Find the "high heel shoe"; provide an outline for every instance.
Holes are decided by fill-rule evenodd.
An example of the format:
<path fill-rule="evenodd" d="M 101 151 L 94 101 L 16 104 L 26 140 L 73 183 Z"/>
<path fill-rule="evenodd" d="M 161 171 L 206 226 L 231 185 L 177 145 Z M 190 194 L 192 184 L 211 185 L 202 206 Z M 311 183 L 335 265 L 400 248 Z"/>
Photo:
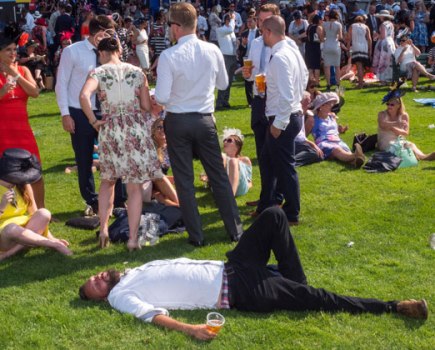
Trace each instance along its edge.
<path fill-rule="evenodd" d="M 141 248 L 141 247 L 137 241 L 128 240 L 127 244 L 127 248 L 129 251 L 130 252 L 134 250 L 140 250 Z"/>
<path fill-rule="evenodd" d="M 109 237 L 107 233 L 103 234 L 100 231 L 99 240 L 99 244 L 100 248 L 105 248 L 109 246 L 110 244 L 110 242 Z"/>

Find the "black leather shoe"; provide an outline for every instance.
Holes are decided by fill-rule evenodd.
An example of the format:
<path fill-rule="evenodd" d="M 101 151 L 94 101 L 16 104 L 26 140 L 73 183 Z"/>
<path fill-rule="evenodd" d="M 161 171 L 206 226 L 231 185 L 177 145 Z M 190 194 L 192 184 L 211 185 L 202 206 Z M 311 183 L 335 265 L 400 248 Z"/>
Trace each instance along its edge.
<path fill-rule="evenodd" d="M 196 240 L 188 239 L 187 243 L 195 247 L 203 247 L 205 244 L 203 240 L 198 241 Z"/>

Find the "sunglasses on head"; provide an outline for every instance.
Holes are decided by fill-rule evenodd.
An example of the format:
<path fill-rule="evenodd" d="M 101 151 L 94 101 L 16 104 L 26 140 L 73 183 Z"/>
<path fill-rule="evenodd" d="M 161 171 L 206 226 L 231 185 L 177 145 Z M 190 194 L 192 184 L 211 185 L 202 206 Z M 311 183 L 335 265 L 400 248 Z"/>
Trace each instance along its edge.
<path fill-rule="evenodd" d="M 223 140 L 223 143 L 233 143 L 234 141 L 234 140 L 230 138 L 227 138 Z"/>
<path fill-rule="evenodd" d="M 181 24 L 175 22 L 169 21 L 167 23 L 170 28 L 173 24 L 174 25 L 181 26 Z"/>

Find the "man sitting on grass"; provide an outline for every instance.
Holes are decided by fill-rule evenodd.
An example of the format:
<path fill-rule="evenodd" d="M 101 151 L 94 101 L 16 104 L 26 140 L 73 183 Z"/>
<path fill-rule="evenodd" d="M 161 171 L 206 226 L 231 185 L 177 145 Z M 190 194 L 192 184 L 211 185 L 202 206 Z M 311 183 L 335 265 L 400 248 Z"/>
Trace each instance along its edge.
<path fill-rule="evenodd" d="M 279 208 L 273 207 L 266 209 L 243 235 L 234 250 L 227 253 L 228 262 L 199 260 L 191 260 L 186 258 L 153 261 L 134 269 L 123 275 L 116 270 L 108 270 L 91 277 L 79 290 L 80 298 L 87 300 L 107 300 L 110 305 L 121 312 L 133 314 L 137 318 L 171 329 L 181 331 L 198 339 L 205 340 L 213 339 L 216 334 L 208 330 L 205 324 L 193 325 L 180 322 L 170 318 L 167 309 L 228 309 L 232 308 L 245 311 L 270 312 L 277 310 L 306 311 L 344 311 L 352 313 L 368 312 L 378 314 L 386 312 L 392 312 L 412 318 L 427 319 L 428 309 L 425 299 L 383 302 L 379 300 L 338 295 L 324 290 L 308 286 L 295 244 L 290 234 L 286 214 Z M 272 250 L 278 262 L 277 271 L 266 266 Z"/>

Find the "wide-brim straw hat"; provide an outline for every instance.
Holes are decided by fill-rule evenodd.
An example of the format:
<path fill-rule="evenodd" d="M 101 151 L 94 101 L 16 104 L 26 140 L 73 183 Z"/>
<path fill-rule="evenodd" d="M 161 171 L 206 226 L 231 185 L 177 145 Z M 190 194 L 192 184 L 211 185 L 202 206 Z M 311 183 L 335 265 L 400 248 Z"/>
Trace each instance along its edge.
<path fill-rule="evenodd" d="M 6 149 L 0 159 L 0 180 L 13 184 L 18 185 L 31 184 L 39 180 L 42 176 L 41 166 L 36 156 L 26 150 L 17 148 L 9 148 L 11 149 Z"/>
<path fill-rule="evenodd" d="M 381 10 L 379 13 L 375 14 L 375 17 L 380 17 L 378 18 L 384 17 L 390 19 L 394 19 L 394 16 L 390 14 L 391 13 L 387 10 Z"/>
<path fill-rule="evenodd" d="M 318 109 L 319 108 L 325 104 L 332 101 L 336 104 L 339 102 L 339 98 L 337 94 L 333 92 L 329 92 L 325 93 L 322 93 L 316 96 L 316 97 L 313 102 L 313 111 L 317 111 Z"/>

